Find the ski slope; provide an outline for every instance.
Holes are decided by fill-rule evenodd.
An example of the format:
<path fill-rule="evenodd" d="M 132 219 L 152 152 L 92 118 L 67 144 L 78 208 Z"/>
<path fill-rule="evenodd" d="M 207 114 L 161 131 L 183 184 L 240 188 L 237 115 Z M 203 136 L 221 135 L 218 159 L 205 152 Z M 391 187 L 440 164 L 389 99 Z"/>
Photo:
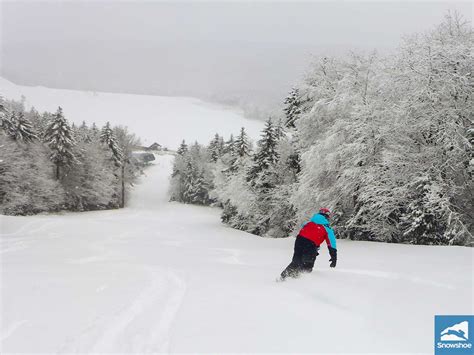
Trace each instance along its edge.
<path fill-rule="evenodd" d="M 0 77 L 0 94 L 5 98 L 21 101 L 23 95 L 27 109 L 33 106 L 39 111 L 56 112 L 57 108 L 61 106 L 67 119 L 79 125 L 84 121 L 91 125 L 94 121 L 98 126 L 103 126 L 108 120 L 114 125 L 121 125 L 126 126 L 142 140 L 144 144 L 149 145 L 156 142 L 171 149 L 176 149 L 183 139 L 192 144 L 195 140 L 206 145 L 217 132 L 227 138 L 232 134 L 236 135 L 240 132 L 241 126 L 245 127 L 250 137 L 257 139 L 263 126 L 263 122 L 245 118 L 242 112 L 236 109 L 207 103 L 198 99 L 186 97 L 173 97 L 94 92 L 23 86 L 17 85 L 5 79 Z"/>
<path fill-rule="evenodd" d="M 314 273 L 283 283 L 276 283 L 275 278 L 290 261 L 294 239 L 266 239 L 228 228 L 220 223 L 218 209 L 167 202 L 168 177 L 171 171 L 172 156 L 160 156 L 133 191 L 129 206 L 122 210 L 19 217 L 0 216 L 1 300 L 0 353 L 162 353 L 289 352 L 293 353 L 366 352 L 433 353 L 434 314 L 472 314 L 473 250 L 460 247 L 432 247 L 346 241 L 342 240 L 338 244 L 340 260 L 336 269 L 329 269 L 327 250 L 322 248 Z"/>

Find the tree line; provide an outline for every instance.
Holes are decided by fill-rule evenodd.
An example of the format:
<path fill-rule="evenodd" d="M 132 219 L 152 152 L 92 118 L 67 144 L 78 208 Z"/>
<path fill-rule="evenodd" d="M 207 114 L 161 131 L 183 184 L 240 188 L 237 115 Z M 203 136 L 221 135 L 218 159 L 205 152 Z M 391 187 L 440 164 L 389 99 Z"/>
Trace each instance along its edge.
<path fill-rule="evenodd" d="M 473 62 L 472 52 L 473 39 L 471 26 L 457 15 L 447 14 L 445 20 L 431 31 L 405 38 L 394 54 L 384 57 L 375 53 L 363 54 L 350 53 L 340 57 L 321 57 L 313 63 L 303 81 L 294 87 L 284 102 L 282 121 L 269 119 L 254 149 L 243 128 L 236 138 L 232 136 L 226 141 L 218 135 L 206 146 L 195 143 L 189 147 L 183 142 L 176 158 L 172 176 L 171 200 L 222 207 L 222 221 L 233 227 L 263 236 L 282 237 L 290 235 L 319 207 L 328 207 L 335 212 L 333 223 L 339 238 L 419 244 L 456 245 L 472 245 L 474 213 L 473 175 L 474 171 Z"/>
<path fill-rule="evenodd" d="M 139 145 L 139 140 L 124 127 L 111 127 L 109 123 L 100 129 L 94 124 L 88 126 L 85 121 L 78 127 L 69 123 L 60 107 L 55 113 L 45 112 L 41 114 L 34 109 L 26 111 L 23 102 L 2 99 L 0 103 L 0 213 L 11 215 L 24 215 L 65 210 L 74 211 L 100 210 L 123 207 L 125 201 L 124 186 L 133 182 L 140 172 L 141 167 L 135 162 L 129 159 L 134 146 Z"/>

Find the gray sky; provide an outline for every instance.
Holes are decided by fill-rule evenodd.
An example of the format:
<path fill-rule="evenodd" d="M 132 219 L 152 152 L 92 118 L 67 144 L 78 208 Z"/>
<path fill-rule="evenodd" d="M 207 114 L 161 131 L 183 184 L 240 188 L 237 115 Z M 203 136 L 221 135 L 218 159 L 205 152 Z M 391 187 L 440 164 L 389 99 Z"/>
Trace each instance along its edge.
<path fill-rule="evenodd" d="M 307 66 L 310 54 L 332 54 L 351 49 L 370 49 L 389 50 L 398 44 L 402 35 L 427 30 L 441 21 L 447 10 L 457 10 L 471 21 L 472 6 L 469 2 L 388 1 L 370 2 L 344 1 L 322 2 L 230 2 L 70 1 L 38 1 L 3 1 L 1 7 L 1 74 L 7 78 L 22 84 L 41 84 L 55 87 L 175 95 L 189 95 L 231 101 L 255 101 L 263 104 L 278 102 L 293 83 L 298 81 Z"/>

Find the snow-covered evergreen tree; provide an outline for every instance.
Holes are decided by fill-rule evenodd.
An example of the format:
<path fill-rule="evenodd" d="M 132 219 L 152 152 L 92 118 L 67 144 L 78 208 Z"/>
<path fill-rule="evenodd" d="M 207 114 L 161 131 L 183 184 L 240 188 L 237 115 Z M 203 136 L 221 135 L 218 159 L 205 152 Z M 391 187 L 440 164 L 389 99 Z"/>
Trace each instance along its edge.
<path fill-rule="evenodd" d="M 2 118 L 1 123 L 1 127 L 5 134 L 12 139 L 15 140 L 17 135 L 17 116 L 15 111 L 14 111 L 9 114 L 7 112 Z"/>
<path fill-rule="evenodd" d="M 184 151 L 176 156 L 173 168 L 170 190 L 170 199 L 173 201 L 178 201 L 186 203 L 208 205 L 214 202 L 214 199 L 210 197 L 210 191 L 214 188 L 213 183 L 212 163 L 209 159 L 210 154 L 209 150 L 196 143 L 190 147 L 188 151 Z"/>
<path fill-rule="evenodd" d="M 244 127 L 242 127 L 240 133 L 235 140 L 235 142 L 234 146 L 236 154 L 240 157 L 245 157 L 250 156 L 252 150 L 252 146 L 249 138 L 246 132 Z"/>
<path fill-rule="evenodd" d="M 5 101 L 4 97 L 0 94 L 0 117 L 3 117 L 6 113 L 7 115 L 8 111 L 5 105 Z"/>
<path fill-rule="evenodd" d="M 49 158 L 49 153 L 45 147 L 37 141 L 28 144 L 24 144 L 20 141 L 15 142 L 6 136 L 0 134 L 0 145 L 1 149 L 0 166 L 0 213 L 11 215 L 26 215 L 43 212 L 53 211 L 57 211 L 64 208 L 65 192 L 63 188 L 59 182 L 55 181 L 52 173 L 53 165 Z"/>
<path fill-rule="evenodd" d="M 225 143 L 223 151 L 224 154 L 229 154 L 232 156 L 234 156 L 235 152 L 235 143 L 233 134 L 231 134 L 229 140 L 225 142 Z"/>
<path fill-rule="evenodd" d="M 246 132 L 244 127 L 242 127 L 240 132 L 235 141 L 233 145 L 233 152 L 230 158 L 229 167 L 229 171 L 234 172 L 242 168 L 247 164 L 247 159 L 252 153 L 252 145 L 250 140 Z"/>
<path fill-rule="evenodd" d="M 221 137 L 216 133 L 214 137 L 208 146 L 208 150 L 210 154 L 210 157 L 211 161 L 215 163 L 220 157 L 224 148 L 221 145 L 221 141 L 222 141 Z"/>
<path fill-rule="evenodd" d="M 18 117 L 14 123 L 16 127 L 15 128 L 15 134 L 13 138 L 20 141 L 27 142 L 31 142 L 35 140 L 39 139 L 32 125 L 22 112 L 18 113 Z"/>
<path fill-rule="evenodd" d="M 218 162 L 214 172 L 214 188 L 211 195 L 222 204 L 223 210 L 221 216 L 222 221 L 234 228 L 255 233 L 259 224 L 256 218 L 253 219 L 252 212 L 256 207 L 256 196 L 252 190 L 247 179 L 247 172 L 252 163 L 251 157 L 248 156 L 239 158 L 240 160 L 239 168 L 235 170 L 230 171 L 223 160 Z"/>
<path fill-rule="evenodd" d="M 112 154 L 112 159 L 116 167 L 122 166 L 124 158 L 123 152 L 120 148 L 114 133 L 108 121 L 105 126 L 102 128 L 100 136 L 100 141 L 109 149 Z"/>
<path fill-rule="evenodd" d="M 57 111 L 53 116 L 50 124 L 47 128 L 45 134 L 45 141 L 51 150 L 50 160 L 56 165 L 56 179 L 60 180 L 61 168 L 70 167 L 76 160 L 74 152 L 74 147 L 76 142 L 72 134 L 71 128 L 64 116 L 60 106 Z"/>
<path fill-rule="evenodd" d="M 24 105 L 15 101 L 7 101 L 8 133 L 0 135 L 1 156 L 0 161 L 0 213 L 9 214 L 30 214 L 48 211 L 69 210 L 75 211 L 103 209 L 120 207 L 120 189 L 117 183 L 118 176 L 109 156 L 98 138 L 93 140 L 84 139 L 80 130 L 89 131 L 85 124 L 76 129 L 79 136 L 77 144 L 60 108 L 55 115 L 46 112 L 41 115 L 33 108 L 29 112 L 24 112 Z M 130 147 L 138 144 L 135 136 L 122 127 L 116 127 L 114 132 L 120 148 L 129 153 Z M 128 163 L 124 173 L 126 182 L 132 182 L 137 175 L 138 168 Z M 35 130 L 49 133 L 45 136 L 47 145 L 36 138 Z M 9 112 L 15 113 L 12 121 Z M 54 164 L 57 172 L 53 174 Z M 7 129 L 6 123 L 2 128 Z"/>
<path fill-rule="evenodd" d="M 95 122 L 93 122 L 90 129 L 90 137 L 92 141 L 100 141 L 100 133 L 101 133 Z"/>
<path fill-rule="evenodd" d="M 275 132 L 275 138 L 277 141 L 281 139 L 286 136 L 285 128 L 280 118 L 276 123 L 275 126 L 274 130 Z"/>
<path fill-rule="evenodd" d="M 35 126 L 40 138 L 44 141 L 45 137 L 46 131 L 53 117 L 53 114 L 48 112 L 43 112 L 45 113 L 41 114 L 36 122 Z"/>
<path fill-rule="evenodd" d="M 91 143 L 92 141 L 91 134 L 90 130 L 85 121 L 83 121 L 81 125 L 77 128 L 76 133 L 77 140 L 81 142 Z"/>
<path fill-rule="evenodd" d="M 262 132 L 262 137 L 257 143 L 258 149 L 254 156 L 254 163 L 249 172 L 249 180 L 254 186 L 257 185 L 263 187 L 269 188 L 274 185 L 271 181 L 271 170 L 278 159 L 277 147 L 278 141 L 274 124 L 271 119 L 268 119 Z"/>
<path fill-rule="evenodd" d="M 67 209 L 76 211 L 95 210 L 100 210 L 110 208 L 118 208 L 120 200 L 119 197 L 119 187 L 117 183 L 117 177 L 110 161 L 110 157 L 105 153 L 102 145 L 98 141 L 86 142 L 80 139 L 75 147 L 76 157 L 79 163 L 73 166 L 68 174 L 62 178 L 61 184 L 67 192 L 65 200 Z"/>
<path fill-rule="evenodd" d="M 197 162 L 189 161 L 187 163 L 187 168 L 185 171 L 184 183 L 183 196 L 183 201 L 187 203 L 207 205 L 210 204 L 209 192 L 211 188 L 205 179 L 203 170 L 197 166 Z"/>
<path fill-rule="evenodd" d="M 249 231 L 256 234 L 261 235 L 265 234 L 271 226 L 269 224 L 269 218 L 272 205 L 273 190 L 278 183 L 277 178 L 276 164 L 278 160 L 278 156 L 277 149 L 278 141 L 274 124 L 272 120 L 268 119 L 262 132 L 261 138 L 257 143 L 258 148 L 253 157 L 252 165 L 248 171 L 247 178 L 249 184 L 254 194 L 254 202 L 251 206 L 250 215 L 250 224 L 255 227 Z"/>
<path fill-rule="evenodd" d="M 28 112 L 24 112 L 24 115 L 28 120 L 31 123 L 33 131 L 35 132 L 38 138 L 38 139 L 43 140 L 44 134 L 45 131 L 50 121 L 49 116 L 51 116 L 46 113 L 45 112 L 42 116 L 33 106 Z"/>
<path fill-rule="evenodd" d="M 177 151 L 177 154 L 183 156 L 186 152 L 187 154 L 188 148 L 188 147 L 185 141 L 186 140 L 182 140 L 182 142 L 179 147 Z"/>
<path fill-rule="evenodd" d="M 411 201 L 404 210 L 401 217 L 401 225 L 404 231 L 402 236 L 399 237 L 401 241 L 417 244 L 448 244 L 452 236 L 446 233 L 446 224 L 443 223 L 443 205 L 450 203 L 437 189 L 440 185 L 435 183 L 427 174 L 412 182 L 410 187 Z"/>
<path fill-rule="evenodd" d="M 299 88 L 292 88 L 289 94 L 286 98 L 284 102 L 284 112 L 286 117 L 286 121 L 285 123 L 286 127 L 295 128 L 295 123 L 299 118 L 302 112 L 301 106 L 302 106 L 299 92 Z"/>

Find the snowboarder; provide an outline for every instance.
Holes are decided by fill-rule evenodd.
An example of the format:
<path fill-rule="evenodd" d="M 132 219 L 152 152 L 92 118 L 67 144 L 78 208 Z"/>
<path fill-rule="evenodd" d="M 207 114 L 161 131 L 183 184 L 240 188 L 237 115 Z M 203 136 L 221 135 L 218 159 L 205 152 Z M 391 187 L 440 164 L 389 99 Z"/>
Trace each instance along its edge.
<path fill-rule="evenodd" d="M 326 241 L 331 259 L 330 260 L 330 267 L 335 268 L 337 261 L 337 257 L 336 240 L 334 232 L 329 225 L 330 211 L 326 208 L 321 208 L 317 214 L 313 215 L 309 222 L 303 225 L 296 238 L 294 249 L 294 253 L 292 261 L 288 266 L 281 274 L 280 280 L 284 280 L 288 277 L 296 278 L 303 272 L 311 272 L 313 268 L 316 257 L 321 244 Z"/>

